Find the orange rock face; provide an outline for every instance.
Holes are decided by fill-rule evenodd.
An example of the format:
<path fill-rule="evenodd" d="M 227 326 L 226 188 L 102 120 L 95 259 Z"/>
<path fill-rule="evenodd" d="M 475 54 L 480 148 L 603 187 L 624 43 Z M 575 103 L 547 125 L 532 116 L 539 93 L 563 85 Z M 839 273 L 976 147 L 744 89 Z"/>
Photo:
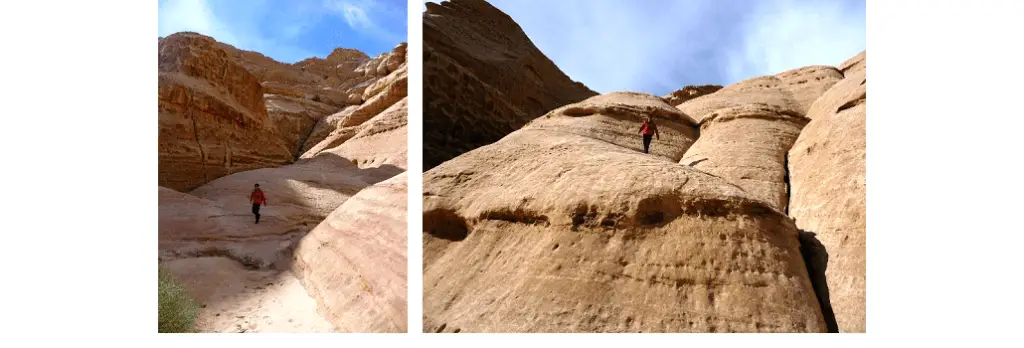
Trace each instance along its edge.
<path fill-rule="evenodd" d="M 241 171 L 287 164 L 293 159 L 277 128 L 268 116 L 263 98 L 263 89 L 258 79 L 226 55 L 211 38 L 188 33 L 172 35 L 159 41 L 159 185 L 179 190 L 189 190 L 216 178 Z"/>
<path fill-rule="evenodd" d="M 338 48 L 325 58 L 310 58 L 294 64 L 279 63 L 258 53 L 240 50 L 196 33 L 179 33 L 160 39 L 159 150 L 160 161 L 159 252 L 161 265 L 186 281 L 186 290 L 205 303 L 197 321 L 203 332 L 279 332 L 283 331 L 406 332 L 405 173 L 407 166 L 407 74 L 405 44 L 372 59 L 357 50 Z M 258 225 L 247 198 L 254 184 L 260 184 L 269 201 L 262 209 Z M 321 249 L 322 245 L 333 243 L 341 249 Z M 355 284 L 341 274 L 361 280 Z M 351 263 L 337 262 L 340 254 Z"/>

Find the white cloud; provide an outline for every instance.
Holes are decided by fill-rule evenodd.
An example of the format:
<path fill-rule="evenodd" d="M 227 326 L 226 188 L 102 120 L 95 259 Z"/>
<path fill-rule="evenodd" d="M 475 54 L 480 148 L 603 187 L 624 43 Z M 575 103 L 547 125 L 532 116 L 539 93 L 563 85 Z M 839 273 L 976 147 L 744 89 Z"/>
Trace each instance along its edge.
<path fill-rule="evenodd" d="M 191 31 L 212 37 L 216 40 L 244 50 L 256 51 L 279 61 L 290 63 L 316 55 L 286 41 L 297 36 L 311 24 L 297 21 L 293 21 L 291 26 L 284 26 L 277 32 L 283 32 L 282 38 L 273 38 L 262 35 L 260 17 L 269 13 L 276 12 L 279 16 L 282 12 L 265 2 L 245 1 L 245 12 L 234 16 L 219 16 L 210 2 L 203 0 L 171 0 L 160 3 L 158 10 L 158 32 L 161 37 L 183 31 Z M 216 5 L 225 5 L 222 1 Z M 320 54 L 321 58 L 327 54 Z"/>
<path fill-rule="evenodd" d="M 569 76 L 600 92 L 627 90 L 664 94 L 688 84 L 728 84 L 752 77 L 777 73 L 786 70 L 812 64 L 837 65 L 864 49 L 865 24 L 863 3 L 842 5 L 832 1 L 742 0 L 642 1 L 577 0 L 488 0 L 518 23 L 537 46 Z"/>
<path fill-rule="evenodd" d="M 353 28 L 370 29 L 374 27 L 374 23 L 369 19 L 363 9 L 349 4 L 344 4 L 342 11 L 344 13 L 344 17 L 349 26 Z"/>
<path fill-rule="evenodd" d="M 407 5 L 404 1 L 394 2 L 367 0 L 323 0 L 324 8 L 341 16 L 345 20 L 349 27 L 362 33 L 375 37 L 380 40 L 396 42 L 406 41 L 405 35 L 392 32 L 377 21 L 381 19 L 390 21 L 395 20 L 405 22 L 405 9 Z"/>
<path fill-rule="evenodd" d="M 160 36 L 166 36 L 177 32 L 188 31 L 195 32 L 213 37 L 222 42 L 237 46 L 241 44 L 236 36 L 231 33 L 215 15 L 208 3 L 203 0 L 180 0 L 176 1 L 161 2 L 159 8 L 158 32 Z"/>
<path fill-rule="evenodd" d="M 805 2 L 800 4 L 785 0 L 768 6 L 757 6 L 752 19 L 743 25 L 744 39 L 742 46 L 732 48 L 728 65 L 728 76 L 732 82 L 755 76 L 776 73 L 790 69 L 810 65 L 837 65 L 864 49 L 866 34 L 864 17 L 849 13 L 838 2 Z"/>

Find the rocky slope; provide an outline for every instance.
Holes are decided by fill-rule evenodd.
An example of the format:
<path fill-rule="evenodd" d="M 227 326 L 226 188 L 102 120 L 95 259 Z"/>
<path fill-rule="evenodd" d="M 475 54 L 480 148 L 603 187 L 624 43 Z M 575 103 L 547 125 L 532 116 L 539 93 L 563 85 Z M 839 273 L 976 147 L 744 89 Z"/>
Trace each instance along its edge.
<path fill-rule="evenodd" d="M 407 233 L 407 175 L 403 173 L 361 191 L 336 209 L 304 238 L 297 248 L 294 268 L 301 277 L 307 289 L 317 298 L 320 309 L 334 325 L 356 331 L 407 332 Z"/>
<path fill-rule="evenodd" d="M 395 250 L 393 241 L 406 238 L 404 225 L 380 224 L 360 231 L 385 235 L 391 238 L 360 242 L 368 248 L 381 248 L 376 254 L 361 259 L 359 265 L 378 289 L 372 295 L 341 287 L 341 279 L 328 277 L 337 265 L 316 256 L 320 249 L 297 252 L 295 248 L 309 238 L 354 245 L 333 235 L 308 234 L 334 215 L 351 219 L 375 219 L 380 212 L 357 203 L 346 203 L 366 189 L 395 177 L 403 178 L 407 167 L 407 123 L 405 44 L 372 60 L 356 50 L 336 49 L 326 59 L 312 58 L 293 64 L 278 63 L 260 54 L 239 50 L 195 33 L 179 33 L 161 39 L 161 161 L 159 207 L 159 256 L 161 264 L 184 280 L 190 292 L 206 305 L 199 317 L 201 331 L 349 331 L 382 332 L 405 331 L 404 325 L 394 325 L 394 311 L 347 312 L 354 306 L 405 308 L 405 268 L 394 272 L 396 259 L 405 262 L 405 249 Z M 225 104 L 182 103 L 204 113 L 202 140 L 230 148 L 231 161 L 213 171 L 212 164 L 200 162 L 207 171 L 196 171 L 182 154 L 195 147 L 195 136 L 183 136 L 180 124 L 200 113 L 175 104 L 177 94 L 210 96 Z M 254 184 L 259 184 L 269 199 L 256 225 L 247 198 Z M 389 186 L 389 195 L 378 197 L 378 206 L 405 206 L 405 187 Z M 272 160 L 240 162 L 247 166 L 235 165 L 237 153 L 266 157 L 267 152 L 275 155 Z M 211 121 L 236 117 L 249 127 L 216 127 Z M 320 146 L 331 134 L 353 129 L 352 136 Z M 346 109 L 354 116 L 334 123 L 324 120 Z M 223 273 L 237 273 L 231 281 L 210 276 Z M 342 300 L 351 302 L 348 306 L 332 305 Z M 298 306 L 293 311 L 280 308 L 285 305 Z M 315 153 L 307 153 L 309 148 L 319 146 Z M 376 187 L 363 196 L 382 190 Z M 301 263 L 301 272 L 292 267 Z M 164 89 L 178 91 L 165 94 Z"/>
<path fill-rule="evenodd" d="M 493 142 L 521 127 L 530 120 L 557 107 L 597 95 L 593 91 L 569 78 L 534 45 L 519 26 L 508 16 L 486 2 L 477 0 L 455 0 L 440 3 L 426 3 L 427 9 L 423 16 L 424 100 L 424 170 L 429 169 L 464 152 Z"/>
<path fill-rule="evenodd" d="M 484 125 L 522 116 L 530 120 L 493 143 L 469 149 L 423 173 L 424 330 L 428 332 L 830 332 L 863 330 L 863 325 L 841 317 L 863 315 L 863 214 L 863 135 L 863 98 L 851 77 L 864 70 L 863 57 L 837 67 L 811 66 L 751 79 L 728 86 L 690 86 L 663 97 L 631 92 L 616 92 L 563 103 L 549 111 L 525 112 L 524 101 L 501 98 L 504 92 L 481 82 L 462 65 L 436 59 L 440 71 L 463 72 L 462 78 L 436 78 L 425 91 L 425 104 L 448 108 L 451 114 L 490 119 Z M 497 18 L 495 28 L 516 28 L 507 17 L 481 2 L 456 1 L 427 10 L 424 29 L 459 45 L 435 45 L 431 54 L 441 58 L 473 52 L 503 52 L 508 30 L 468 30 L 452 23 L 472 23 L 479 18 Z M 637 131 L 644 116 L 657 118 L 663 139 L 652 144 L 652 154 L 644 154 Z M 427 149 L 450 149 L 441 137 L 425 138 Z M 458 91 L 462 104 L 439 91 Z M 448 130 L 428 124 L 426 134 Z M 845 288 L 842 301 L 837 301 L 837 287 Z M 840 141 L 838 132 L 855 132 Z M 518 76 L 514 70 L 501 76 Z"/>
<path fill-rule="evenodd" d="M 217 47 L 216 42 L 207 37 L 187 33 L 173 35 L 159 40 L 159 145 L 159 185 L 181 190 L 188 190 L 225 175 L 246 170 L 287 164 L 292 158 L 277 128 L 268 115 L 263 98 L 264 90 L 259 80 Z"/>
<path fill-rule="evenodd" d="M 661 97 L 672 106 L 676 106 L 682 103 L 698 97 L 713 93 L 723 88 L 723 86 L 717 85 L 701 85 L 697 86 L 685 86 L 685 87 Z"/>
<path fill-rule="evenodd" d="M 800 229 L 816 235 L 826 253 L 816 266 L 827 281 L 820 294 L 828 299 L 839 329 L 845 332 L 866 332 L 866 326 L 866 196 L 865 173 L 866 147 L 866 61 L 863 53 L 857 57 L 859 68 L 846 70 L 845 78 L 837 83 L 814 103 L 808 116 L 811 120 L 799 135 L 789 153 L 789 169 L 791 188 L 789 213 Z"/>

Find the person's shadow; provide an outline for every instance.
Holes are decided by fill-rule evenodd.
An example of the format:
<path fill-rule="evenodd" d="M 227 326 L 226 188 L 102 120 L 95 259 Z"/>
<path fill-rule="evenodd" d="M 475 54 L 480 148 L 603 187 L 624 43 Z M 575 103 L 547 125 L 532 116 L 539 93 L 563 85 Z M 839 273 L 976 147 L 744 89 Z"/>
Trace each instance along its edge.
<path fill-rule="evenodd" d="M 830 303 L 829 291 L 825 273 L 828 261 L 828 254 L 825 248 L 817 238 L 815 233 L 801 230 L 799 232 L 800 250 L 805 262 L 811 282 L 823 314 L 827 329 L 829 333 L 839 333 L 838 327 L 833 310 Z"/>

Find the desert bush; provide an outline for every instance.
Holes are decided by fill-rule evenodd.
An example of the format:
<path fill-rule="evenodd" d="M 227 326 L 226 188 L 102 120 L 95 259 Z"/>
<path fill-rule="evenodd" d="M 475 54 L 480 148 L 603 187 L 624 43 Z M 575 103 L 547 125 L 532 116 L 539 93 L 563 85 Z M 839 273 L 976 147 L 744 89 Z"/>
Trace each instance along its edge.
<path fill-rule="evenodd" d="M 163 333 L 178 333 L 193 332 L 195 327 L 195 322 L 198 312 L 198 305 L 187 293 L 182 285 L 167 271 L 161 268 L 158 270 L 159 284 L 158 332 Z"/>

